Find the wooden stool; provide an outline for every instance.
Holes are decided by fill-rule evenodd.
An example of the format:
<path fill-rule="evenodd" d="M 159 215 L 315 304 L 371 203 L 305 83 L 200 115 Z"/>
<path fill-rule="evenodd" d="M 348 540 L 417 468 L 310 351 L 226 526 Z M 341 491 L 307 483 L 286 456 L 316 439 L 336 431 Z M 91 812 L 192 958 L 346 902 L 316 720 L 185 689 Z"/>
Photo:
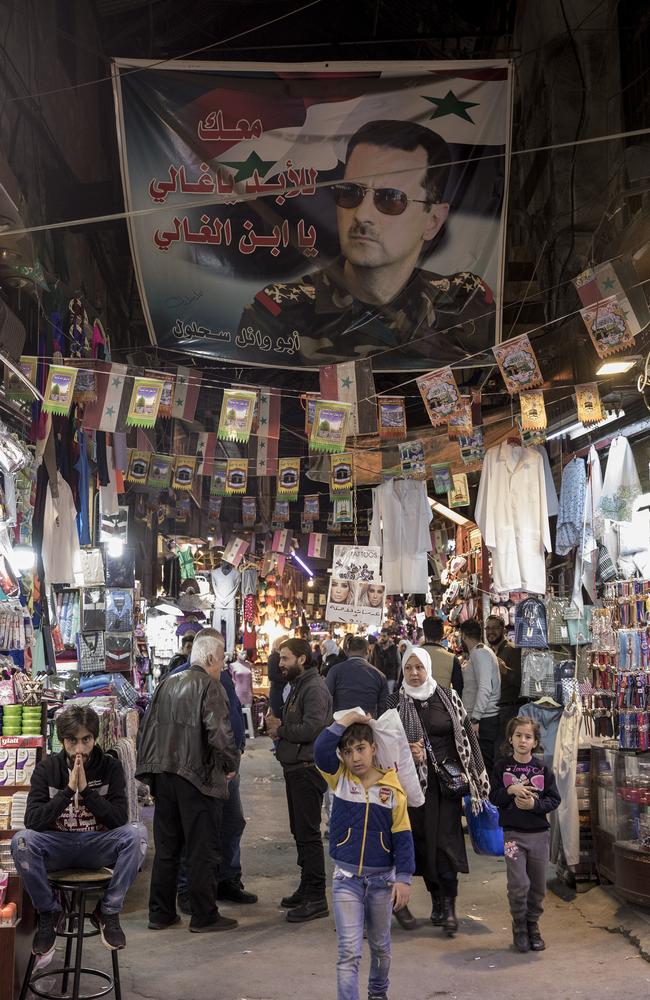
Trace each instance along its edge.
<path fill-rule="evenodd" d="M 38 956 L 32 954 L 24 978 L 19 1000 L 26 1000 L 29 991 L 46 1000 L 94 1000 L 114 991 L 115 1000 L 121 1000 L 121 991 L 117 950 L 111 950 L 112 967 L 113 975 L 94 969 L 82 967 L 83 939 L 100 935 L 98 929 L 85 930 L 85 920 L 91 915 L 86 912 L 86 896 L 101 893 L 108 884 L 113 872 L 105 867 L 97 870 L 72 870 L 47 873 L 51 886 L 64 892 L 65 905 L 64 910 L 67 920 L 67 929 L 58 932 L 56 936 L 66 938 L 65 960 L 63 967 L 43 970 L 32 977 L 33 968 Z M 80 994 L 81 975 L 94 976 L 107 984 L 96 992 Z M 41 978 L 62 975 L 61 992 L 51 993 L 40 989 L 35 985 Z M 74 965 L 71 964 L 73 939 L 76 943 Z M 68 983 L 71 973 L 73 977 L 72 993 L 68 993 Z"/>

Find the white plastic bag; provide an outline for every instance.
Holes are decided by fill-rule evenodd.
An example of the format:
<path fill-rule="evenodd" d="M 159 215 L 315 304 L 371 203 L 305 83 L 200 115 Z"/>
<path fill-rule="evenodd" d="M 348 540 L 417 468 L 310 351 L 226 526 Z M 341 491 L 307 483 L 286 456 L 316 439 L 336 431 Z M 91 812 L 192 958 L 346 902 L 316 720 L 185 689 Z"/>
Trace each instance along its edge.
<path fill-rule="evenodd" d="M 373 730 L 377 750 L 376 759 L 378 767 L 385 770 L 393 768 L 397 773 L 400 783 L 407 797 L 408 806 L 414 808 L 423 805 L 425 800 L 424 792 L 421 786 L 406 735 L 397 709 L 390 709 L 383 713 L 378 720 L 371 719 L 368 723 Z M 348 709 L 334 713 L 334 721 L 339 722 L 351 711 L 355 711 L 362 715 L 366 714 L 360 706 L 355 709 Z"/>

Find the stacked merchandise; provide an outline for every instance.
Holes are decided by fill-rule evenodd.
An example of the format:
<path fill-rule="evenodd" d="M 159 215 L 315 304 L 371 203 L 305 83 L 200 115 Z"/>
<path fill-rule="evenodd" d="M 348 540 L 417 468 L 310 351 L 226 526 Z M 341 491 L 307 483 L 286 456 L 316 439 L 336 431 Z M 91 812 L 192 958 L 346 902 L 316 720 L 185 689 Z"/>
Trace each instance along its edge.
<path fill-rule="evenodd" d="M 40 706 L 24 706 L 20 704 L 9 704 L 2 707 L 2 736 L 35 735 L 41 734 L 42 711 Z"/>

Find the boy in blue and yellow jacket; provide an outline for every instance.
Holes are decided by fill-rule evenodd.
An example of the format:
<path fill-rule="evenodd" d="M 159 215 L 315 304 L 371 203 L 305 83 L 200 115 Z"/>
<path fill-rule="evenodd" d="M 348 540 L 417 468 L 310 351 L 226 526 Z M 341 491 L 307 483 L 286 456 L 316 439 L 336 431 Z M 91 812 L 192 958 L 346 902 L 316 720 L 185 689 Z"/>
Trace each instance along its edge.
<path fill-rule="evenodd" d="M 351 711 L 338 723 L 334 723 L 319 734 L 314 747 L 314 760 L 333 793 L 329 838 L 330 854 L 335 864 L 332 895 L 338 942 L 337 979 L 337 1000 L 359 1000 L 359 970 L 365 923 L 371 955 L 368 993 L 369 1000 L 387 1000 L 391 949 L 391 917 L 393 908 L 400 909 L 408 904 L 412 875 L 415 869 L 414 848 L 407 808 L 407 800 L 395 770 L 381 770 L 375 763 L 376 748 L 368 717 Z"/>

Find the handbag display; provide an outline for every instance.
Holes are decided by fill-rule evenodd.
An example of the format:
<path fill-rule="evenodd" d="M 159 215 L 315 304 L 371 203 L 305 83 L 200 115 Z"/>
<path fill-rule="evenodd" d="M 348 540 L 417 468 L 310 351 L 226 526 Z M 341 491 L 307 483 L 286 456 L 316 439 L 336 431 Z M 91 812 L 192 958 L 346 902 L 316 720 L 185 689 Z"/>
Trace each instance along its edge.
<path fill-rule="evenodd" d="M 105 648 L 104 631 L 78 632 L 77 647 L 80 673 L 100 673 L 105 671 Z"/>
<path fill-rule="evenodd" d="M 129 671 L 131 668 L 132 654 L 132 634 L 110 633 L 106 632 L 105 637 L 106 671 Z"/>

